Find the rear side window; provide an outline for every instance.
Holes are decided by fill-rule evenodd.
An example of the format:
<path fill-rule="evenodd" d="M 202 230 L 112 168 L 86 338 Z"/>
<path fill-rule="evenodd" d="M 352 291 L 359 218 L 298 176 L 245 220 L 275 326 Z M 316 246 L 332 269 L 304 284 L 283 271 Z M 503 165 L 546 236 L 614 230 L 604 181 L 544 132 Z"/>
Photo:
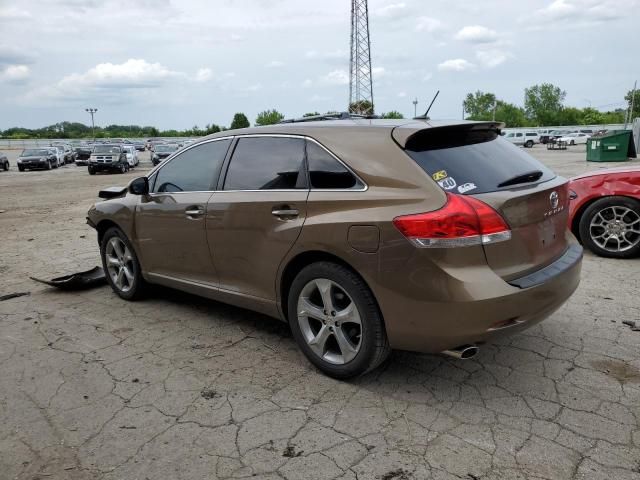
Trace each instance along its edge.
<path fill-rule="evenodd" d="M 225 181 L 224 190 L 265 190 L 306 188 L 306 176 L 303 169 L 305 149 L 305 140 L 301 138 L 279 137 L 248 137 L 239 139 L 230 162 Z"/>
<path fill-rule="evenodd" d="M 213 183 L 223 162 L 230 144 L 230 139 L 200 144 L 179 154 L 160 169 L 157 174 L 153 191 L 160 193 L 166 192 L 211 191 Z"/>
<path fill-rule="evenodd" d="M 445 190 L 453 193 L 476 194 L 512 188 L 512 186 L 499 186 L 519 178 L 528 176 L 535 179 L 535 183 L 541 183 L 555 178 L 555 174 L 535 159 L 516 146 L 500 137 L 495 129 L 478 130 L 471 128 L 454 127 L 430 129 L 419 132 L 409 139 L 406 148 L 407 154 L 417 162 L 419 166 Z M 526 182 L 517 182 L 518 187 Z"/>
<path fill-rule="evenodd" d="M 318 189 L 343 189 L 362 188 L 363 185 L 358 180 L 350 171 L 323 148 L 315 143 L 307 140 L 306 149 L 311 188 Z"/>

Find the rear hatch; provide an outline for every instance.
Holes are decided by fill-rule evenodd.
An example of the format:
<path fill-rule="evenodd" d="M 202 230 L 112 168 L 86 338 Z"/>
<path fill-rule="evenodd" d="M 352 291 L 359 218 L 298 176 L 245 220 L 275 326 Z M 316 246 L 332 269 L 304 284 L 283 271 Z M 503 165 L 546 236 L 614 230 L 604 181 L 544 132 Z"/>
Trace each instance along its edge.
<path fill-rule="evenodd" d="M 570 237 L 567 231 L 568 213 L 568 189 L 566 179 L 559 177 L 523 150 L 500 137 L 497 125 L 492 123 L 474 123 L 424 129 L 418 131 L 406 139 L 405 152 L 449 194 L 471 196 L 489 205 L 502 215 L 511 230 L 511 239 L 483 245 L 488 265 L 500 276 L 507 281 L 523 276 L 547 266 L 561 256 L 567 250 Z"/>

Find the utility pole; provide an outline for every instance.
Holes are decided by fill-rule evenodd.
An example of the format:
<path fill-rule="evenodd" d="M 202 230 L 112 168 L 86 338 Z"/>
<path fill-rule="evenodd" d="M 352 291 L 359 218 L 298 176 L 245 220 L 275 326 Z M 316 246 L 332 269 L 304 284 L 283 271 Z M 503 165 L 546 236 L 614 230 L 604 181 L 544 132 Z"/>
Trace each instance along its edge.
<path fill-rule="evenodd" d="M 91 115 L 92 125 L 92 134 L 94 142 L 95 142 L 96 138 L 95 135 L 95 131 L 94 114 L 99 110 L 96 108 L 86 108 L 85 111 L 87 112 Z"/>
<path fill-rule="evenodd" d="M 492 121 L 496 121 L 495 120 L 497 105 L 497 99 L 494 103 L 493 110 Z"/>
<path fill-rule="evenodd" d="M 634 85 L 633 89 L 631 93 L 631 100 L 630 107 L 628 115 L 628 117 L 625 117 L 625 123 L 624 128 L 626 131 L 627 125 L 627 123 L 632 123 L 633 121 L 633 117 L 635 98 L 635 94 L 637 86 L 637 79 L 634 83 Z"/>
<path fill-rule="evenodd" d="M 368 115 L 374 115 L 371 59 L 370 48 L 370 40 L 368 14 L 368 0 L 351 0 L 351 9 L 350 86 L 349 111 L 353 113 Z"/>
<path fill-rule="evenodd" d="M 414 107 L 414 118 L 417 117 L 417 109 L 418 101 L 417 96 L 412 103 L 413 103 Z"/>

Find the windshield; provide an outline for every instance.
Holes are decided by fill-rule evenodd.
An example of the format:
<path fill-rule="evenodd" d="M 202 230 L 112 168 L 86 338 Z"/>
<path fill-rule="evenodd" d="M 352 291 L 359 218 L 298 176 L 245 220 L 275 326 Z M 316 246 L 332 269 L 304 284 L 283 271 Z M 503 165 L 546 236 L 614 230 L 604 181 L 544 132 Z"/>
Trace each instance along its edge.
<path fill-rule="evenodd" d="M 120 147 L 118 146 L 102 145 L 94 146 L 93 153 L 102 154 L 116 154 L 120 153 Z"/>
<path fill-rule="evenodd" d="M 171 145 L 158 145 L 155 147 L 155 151 L 161 153 L 169 153 L 173 152 L 177 150 L 177 146 Z"/>
<path fill-rule="evenodd" d="M 463 129 L 456 127 L 424 130 L 415 135 L 407 143 L 407 154 L 431 177 L 446 191 L 464 194 L 476 194 L 496 191 L 508 187 L 507 182 L 513 179 L 536 172 L 535 183 L 541 183 L 555 178 L 555 174 L 535 159 L 508 141 L 499 136 L 496 131 L 491 129 L 481 130 Z"/>
<path fill-rule="evenodd" d="M 27 156 L 46 156 L 49 154 L 48 150 L 42 149 L 26 149 L 28 150 L 24 150 L 20 156 L 26 157 Z"/>

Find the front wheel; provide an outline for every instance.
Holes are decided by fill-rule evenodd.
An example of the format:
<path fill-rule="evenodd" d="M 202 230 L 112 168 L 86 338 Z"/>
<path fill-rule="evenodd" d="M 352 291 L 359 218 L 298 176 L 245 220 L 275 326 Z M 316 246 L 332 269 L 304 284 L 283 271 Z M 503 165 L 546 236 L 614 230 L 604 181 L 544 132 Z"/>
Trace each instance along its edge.
<path fill-rule="evenodd" d="M 120 173 L 123 174 L 126 172 L 126 167 L 123 163 L 120 167 Z"/>
<path fill-rule="evenodd" d="M 52 169 L 52 165 L 50 161 L 48 161 L 45 166 L 46 170 L 50 170 Z"/>
<path fill-rule="evenodd" d="M 573 140 L 571 140 L 569 144 L 571 145 L 569 146 L 573 146 L 575 145 L 575 141 Z"/>
<path fill-rule="evenodd" d="M 9 164 L 7 161 L 4 165 L 4 171 L 8 171 L 9 169 Z"/>
<path fill-rule="evenodd" d="M 21 172 L 24 172 L 25 170 L 25 168 L 21 166 L 18 166 L 18 170 Z"/>
<path fill-rule="evenodd" d="M 296 277 L 291 286 L 288 297 L 288 316 L 293 335 L 304 354 L 313 364 L 326 374 L 334 378 L 345 379 L 363 374 L 377 367 L 386 359 L 390 351 L 383 320 L 375 299 L 372 293 L 362 279 L 349 269 L 331 262 L 318 262 L 305 267 Z"/>
<path fill-rule="evenodd" d="M 91 175 L 95 175 L 96 172 L 94 168 L 90 167 L 88 167 L 88 173 Z"/>
<path fill-rule="evenodd" d="M 141 268 L 134 250 L 126 236 L 119 228 L 113 227 L 105 232 L 100 245 L 100 251 L 104 270 L 108 281 L 114 292 L 123 299 L 130 300 L 138 299 L 142 294 L 145 286 L 145 282 L 141 274 Z"/>
<path fill-rule="evenodd" d="M 584 245 L 596 255 L 612 258 L 630 258 L 640 254 L 640 202 L 632 198 L 619 196 L 613 196 L 597 200 L 586 209 L 580 220 L 579 229 L 580 237 Z"/>

